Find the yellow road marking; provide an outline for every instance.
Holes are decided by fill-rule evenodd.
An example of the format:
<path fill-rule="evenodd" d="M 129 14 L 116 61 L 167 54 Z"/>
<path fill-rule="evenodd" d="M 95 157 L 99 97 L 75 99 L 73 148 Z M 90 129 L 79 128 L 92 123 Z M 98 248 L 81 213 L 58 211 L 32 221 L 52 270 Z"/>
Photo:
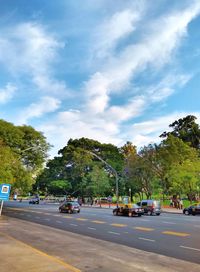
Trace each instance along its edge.
<path fill-rule="evenodd" d="M 105 224 L 107 222 L 95 220 L 93 221 L 91 221 L 91 222 L 99 224 Z"/>
<path fill-rule="evenodd" d="M 161 232 L 164 234 L 177 236 L 184 237 L 190 236 L 190 234 L 189 233 L 185 233 L 170 231 L 163 231 L 165 232 Z"/>
<path fill-rule="evenodd" d="M 53 216 L 60 217 L 60 214 L 52 214 Z"/>
<path fill-rule="evenodd" d="M 0 232 L 1 235 L 6 237 L 17 242 L 18 243 L 31 249 L 37 253 L 48 258 L 57 263 L 65 267 L 69 270 L 73 272 L 80 272 L 82 271 L 73 266 L 61 260 L 56 258 L 56 257 L 49 255 L 46 253 L 38 249 L 15 238 L 2 232 Z"/>
<path fill-rule="evenodd" d="M 126 227 L 128 225 L 124 224 L 120 224 L 114 223 L 109 225 L 112 225 L 110 226 L 122 227 Z"/>
<path fill-rule="evenodd" d="M 152 228 L 140 227 L 139 227 L 134 227 L 134 229 L 144 231 L 152 231 L 156 229 Z"/>
<path fill-rule="evenodd" d="M 67 215 L 69 216 L 62 216 L 65 218 L 72 218 L 74 217 Z"/>
<path fill-rule="evenodd" d="M 87 221 L 89 219 L 83 218 L 76 218 L 76 220 L 83 221 Z"/>

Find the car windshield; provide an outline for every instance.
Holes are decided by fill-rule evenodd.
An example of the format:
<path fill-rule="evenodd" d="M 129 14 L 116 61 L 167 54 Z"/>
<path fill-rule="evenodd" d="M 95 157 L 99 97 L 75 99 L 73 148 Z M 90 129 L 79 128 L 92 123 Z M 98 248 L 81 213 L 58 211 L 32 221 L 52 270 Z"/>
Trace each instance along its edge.
<path fill-rule="evenodd" d="M 134 204 L 133 203 L 132 208 L 139 208 L 141 207 L 136 204 Z"/>

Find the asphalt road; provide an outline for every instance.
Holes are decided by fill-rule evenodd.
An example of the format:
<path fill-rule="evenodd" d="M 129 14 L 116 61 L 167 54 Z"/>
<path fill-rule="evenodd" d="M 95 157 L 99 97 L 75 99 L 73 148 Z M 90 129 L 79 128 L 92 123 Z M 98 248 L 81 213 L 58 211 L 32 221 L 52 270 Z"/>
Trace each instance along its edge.
<path fill-rule="evenodd" d="M 200 216 L 187 216 L 180 214 L 179 215 L 175 214 L 164 213 L 159 216 L 152 216 L 134 217 L 132 218 L 112 215 L 112 209 L 89 208 L 83 207 L 81 210 L 80 214 L 74 214 L 70 215 L 65 213 L 61 214 L 58 211 L 58 205 L 54 204 L 48 204 L 30 205 L 26 202 L 6 202 L 3 211 L 5 215 L 52 227 L 87 236 L 124 245 L 146 251 L 160 254 L 171 257 L 188 261 L 195 263 L 200 264 Z"/>

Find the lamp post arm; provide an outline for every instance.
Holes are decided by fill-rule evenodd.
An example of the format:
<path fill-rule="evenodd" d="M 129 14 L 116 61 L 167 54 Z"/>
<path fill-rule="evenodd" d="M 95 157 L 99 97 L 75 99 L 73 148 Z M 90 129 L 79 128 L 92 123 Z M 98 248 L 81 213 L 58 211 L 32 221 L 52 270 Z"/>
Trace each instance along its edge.
<path fill-rule="evenodd" d="M 101 161 L 111 169 L 115 176 L 116 184 L 116 192 L 117 206 L 118 208 L 119 196 L 119 192 L 118 179 L 118 175 L 116 170 L 109 164 L 95 153 L 94 153 L 91 151 L 86 150 L 86 152 L 92 155 Z"/>

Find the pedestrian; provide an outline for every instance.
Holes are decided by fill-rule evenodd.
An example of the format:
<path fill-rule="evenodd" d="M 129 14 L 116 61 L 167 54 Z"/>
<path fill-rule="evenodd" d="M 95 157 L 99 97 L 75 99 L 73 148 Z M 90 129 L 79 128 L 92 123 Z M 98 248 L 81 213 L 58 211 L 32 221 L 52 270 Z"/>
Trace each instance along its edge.
<path fill-rule="evenodd" d="M 180 209 L 183 209 L 183 202 L 181 198 L 179 202 Z"/>

